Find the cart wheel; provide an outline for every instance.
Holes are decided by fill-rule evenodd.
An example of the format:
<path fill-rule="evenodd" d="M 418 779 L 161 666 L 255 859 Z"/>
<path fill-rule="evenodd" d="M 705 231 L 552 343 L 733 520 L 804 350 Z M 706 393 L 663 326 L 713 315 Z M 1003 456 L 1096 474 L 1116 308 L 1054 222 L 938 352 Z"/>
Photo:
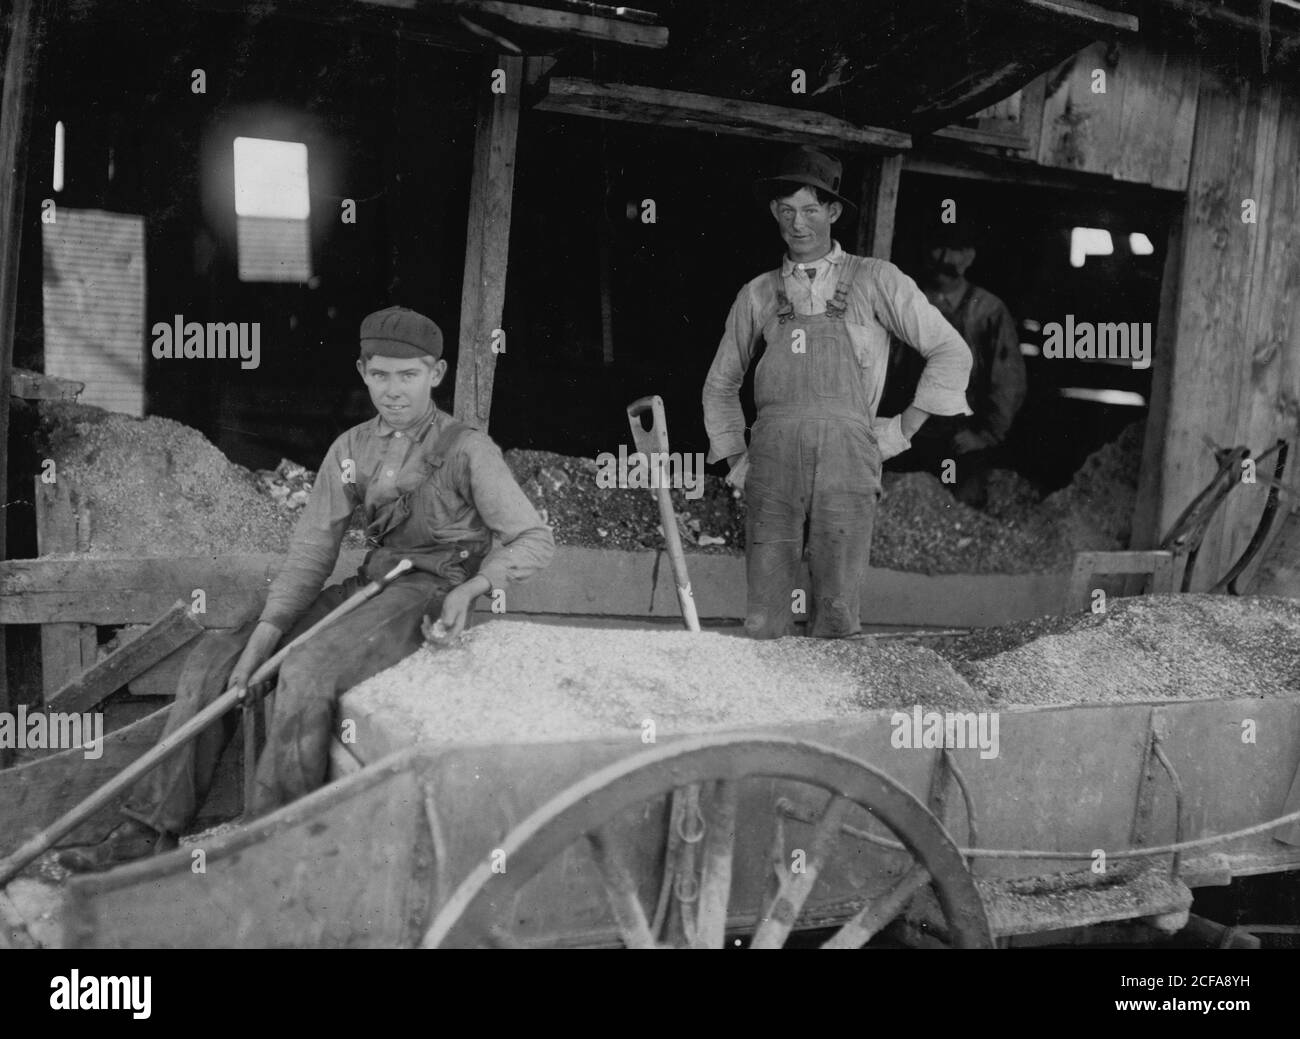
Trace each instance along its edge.
<path fill-rule="evenodd" d="M 703 843 L 695 947 L 723 947 L 730 891 L 738 787 L 743 778 L 768 777 L 805 783 L 831 792 L 813 828 L 803 872 L 783 874 L 776 895 L 768 900 L 749 947 L 778 948 L 784 944 L 840 836 L 847 813 L 856 803 L 889 828 L 911 855 L 914 862 L 889 889 L 862 908 L 821 947 L 858 949 L 903 912 L 913 896 L 929 885 L 936 896 L 952 948 L 991 948 L 993 943 L 983 905 L 961 855 L 938 820 L 915 797 L 883 773 L 850 756 L 822 746 L 775 736 L 689 738 L 615 762 L 560 793 L 515 827 L 501 846 L 509 866 L 507 872 L 493 872 L 491 863 L 484 862 L 461 883 L 435 917 L 421 946 L 476 947 L 511 945 L 510 919 L 519 889 L 574 843 L 585 838 L 602 879 L 618 929 L 627 948 L 658 947 L 630 871 L 608 825 L 623 811 L 686 786 L 715 781 Z"/>

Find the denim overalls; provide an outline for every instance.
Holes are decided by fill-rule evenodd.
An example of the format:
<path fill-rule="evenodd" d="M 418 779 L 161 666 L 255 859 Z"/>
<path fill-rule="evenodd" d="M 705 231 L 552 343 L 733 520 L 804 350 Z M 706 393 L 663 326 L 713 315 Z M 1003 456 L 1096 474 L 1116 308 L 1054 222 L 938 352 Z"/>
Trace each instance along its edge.
<path fill-rule="evenodd" d="M 773 272 L 778 308 L 763 327 L 764 348 L 755 372 L 756 421 L 751 436 L 746 482 L 748 599 L 746 629 L 755 638 L 794 634 L 794 621 L 807 618 L 809 636 L 836 637 L 860 632 L 860 595 L 865 576 L 880 482 L 881 459 L 871 427 L 872 416 L 867 397 L 868 358 L 856 349 L 845 321 L 846 298 L 860 265 L 858 257 L 847 258 L 834 295 L 823 315 L 799 316 L 785 293 L 780 271 Z M 799 589 L 799 565 L 806 547 L 812 587 Z"/>

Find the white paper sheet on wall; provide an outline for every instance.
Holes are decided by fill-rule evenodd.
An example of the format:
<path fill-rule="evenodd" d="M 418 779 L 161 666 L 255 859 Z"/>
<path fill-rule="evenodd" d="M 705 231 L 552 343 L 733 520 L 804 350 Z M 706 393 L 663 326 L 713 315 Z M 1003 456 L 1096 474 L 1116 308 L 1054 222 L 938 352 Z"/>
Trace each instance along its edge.
<path fill-rule="evenodd" d="M 45 373 L 86 383 L 79 401 L 135 416 L 143 415 L 144 395 L 145 225 L 143 216 L 59 207 L 53 224 L 42 224 L 44 267 L 43 281 Z"/>

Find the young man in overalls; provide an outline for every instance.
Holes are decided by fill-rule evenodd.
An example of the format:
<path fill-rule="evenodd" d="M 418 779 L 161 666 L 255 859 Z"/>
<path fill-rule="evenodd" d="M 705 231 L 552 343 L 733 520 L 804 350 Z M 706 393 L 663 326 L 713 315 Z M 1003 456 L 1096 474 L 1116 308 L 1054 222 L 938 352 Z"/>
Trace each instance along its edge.
<path fill-rule="evenodd" d="M 815 148 L 801 147 L 786 154 L 774 176 L 758 180 L 754 189 L 766 201 L 788 249 L 781 268 L 749 281 L 734 303 L 702 393 L 705 422 L 710 441 L 709 461 L 728 460 L 730 484 L 745 490 L 748 594 L 746 629 L 754 637 L 770 638 L 793 634 L 806 609 L 808 635 L 840 638 L 860 631 L 860 597 L 866 572 L 883 460 L 906 450 L 914 433 L 929 415 L 969 414 L 965 394 L 972 359 L 966 344 L 909 277 L 888 261 L 847 254 L 830 234 L 848 202 L 839 192 L 842 164 Z M 887 367 L 890 332 L 919 352 L 926 362 L 914 399 L 900 416 L 876 419 Z M 740 386 L 756 357 L 754 392 L 757 415 L 747 449 Z M 798 571 L 806 549 L 812 587 L 798 589 Z"/>
<path fill-rule="evenodd" d="M 164 734 L 170 733 L 229 688 L 243 685 L 281 642 L 291 640 L 405 557 L 415 568 L 289 654 L 280 668 L 267 744 L 258 762 L 251 816 L 259 816 L 312 791 L 325 781 L 335 699 L 351 687 L 398 662 L 421 646 L 421 621 L 435 615 L 452 636 L 462 632 L 475 599 L 547 567 L 555 550 L 552 534 L 519 488 L 492 439 L 438 410 L 430 393 L 445 377 L 441 332 L 433 321 L 415 311 L 393 307 L 367 316 L 361 324 L 358 369 L 379 415 L 345 432 L 330 447 L 256 626 L 225 635 L 205 635 L 187 661 Z M 141 780 L 122 809 L 126 820 L 97 846 L 63 853 L 59 860 L 75 871 L 99 870 L 175 846 L 205 798 L 237 719 L 232 712 Z M 358 505 L 363 509 L 369 551 L 357 576 L 321 591 L 334 568 L 348 522 Z"/>

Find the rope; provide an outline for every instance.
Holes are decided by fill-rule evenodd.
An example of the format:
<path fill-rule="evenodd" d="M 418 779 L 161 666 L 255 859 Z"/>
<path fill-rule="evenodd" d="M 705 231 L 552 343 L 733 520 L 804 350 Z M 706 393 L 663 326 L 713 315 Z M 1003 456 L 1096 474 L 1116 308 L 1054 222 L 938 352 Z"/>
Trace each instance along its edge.
<path fill-rule="evenodd" d="M 1222 834 L 1159 846 L 1128 849 L 1106 853 L 1108 859 L 1140 858 L 1179 852 L 1195 848 L 1207 847 L 1256 835 L 1300 820 L 1300 809 L 1264 823 Z M 961 855 L 972 858 L 1009 859 L 1044 859 L 1089 861 L 1094 858 L 1094 852 L 968 848 L 958 848 Z M 858 828 L 845 825 L 841 831 L 866 842 L 892 850 L 907 850 L 901 843 L 874 835 Z M 777 801 L 777 811 L 803 822 L 810 823 L 817 821 L 813 812 L 801 808 L 783 798 Z"/>

